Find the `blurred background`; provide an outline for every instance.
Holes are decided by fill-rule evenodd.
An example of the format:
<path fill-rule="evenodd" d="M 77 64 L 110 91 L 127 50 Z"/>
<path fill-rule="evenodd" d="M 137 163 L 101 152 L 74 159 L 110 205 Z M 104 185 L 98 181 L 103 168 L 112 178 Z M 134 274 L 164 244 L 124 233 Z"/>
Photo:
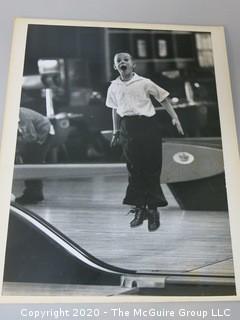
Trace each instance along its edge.
<path fill-rule="evenodd" d="M 24 74 L 21 99 L 21 106 L 32 109 L 50 117 L 55 128 L 56 136 L 55 148 L 51 150 L 46 161 L 56 163 L 109 162 L 117 162 L 122 161 L 121 152 L 118 148 L 111 149 L 110 144 L 112 125 L 111 110 L 105 107 L 106 93 L 111 80 L 119 76 L 113 68 L 113 57 L 116 52 L 124 51 L 131 53 L 137 65 L 136 72 L 141 75 L 149 78 L 170 92 L 170 99 L 182 123 L 185 133 L 185 138 L 220 138 L 221 134 L 220 129 L 212 50 L 210 33 L 182 32 L 154 30 L 83 27 L 53 26 L 40 25 L 29 25 L 27 37 L 24 67 Z M 164 138 L 179 138 L 178 133 L 171 123 L 169 115 L 154 101 Z"/>

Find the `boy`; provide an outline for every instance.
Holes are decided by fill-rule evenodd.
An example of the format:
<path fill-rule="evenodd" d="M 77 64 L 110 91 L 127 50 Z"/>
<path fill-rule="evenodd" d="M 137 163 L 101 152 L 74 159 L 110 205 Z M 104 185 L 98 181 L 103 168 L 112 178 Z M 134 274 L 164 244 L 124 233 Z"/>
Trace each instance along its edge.
<path fill-rule="evenodd" d="M 160 184 L 160 178 L 162 162 L 162 146 L 160 126 L 156 118 L 156 112 L 150 98 L 151 95 L 165 108 L 172 118 L 172 122 L 176 127 L 180 134 L 184 134 L 178 117 L 167 98 L 169 93 L 154 83 L 149 79 L 141 77 L 134 72 L 135 64 L 130 53 L 122 52 L 114 55 L 114 69 L 118 71 L 119 77 L 111 83 L 107 93 L 106 106 L 112 108 L 113 132 L 112 147 L 120 141 L 127 164 L 128 174 L 128 184 L 123 204 L 131 205 L 135 207 L 131 210 L 135 215 L 134 219 L 130 222 L 130 227 L 136 227 L 142 224 L 146 217 L 148 220 L 148 231 L 156 231 L 160 225 L 158 207 L 166 206 L 167 202 L 163 194 Z"/>

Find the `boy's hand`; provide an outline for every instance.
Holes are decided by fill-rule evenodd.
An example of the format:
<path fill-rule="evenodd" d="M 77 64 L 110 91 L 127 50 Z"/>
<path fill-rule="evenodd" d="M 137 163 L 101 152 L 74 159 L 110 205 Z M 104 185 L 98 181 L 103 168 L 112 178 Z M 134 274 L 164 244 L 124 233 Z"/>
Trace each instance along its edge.
<path fill-rule="evenodd" d="M 172 123 L 175 127 L 176 125 L 177 131 L 178 129 L 179 134 L 184 135 L 184 132 L 180 122 L 179 119 L 174 119 L 176 118 L 172 119 Z"/>
<path fill-rule="evenodd" d="M 114 133 L 113 132 L 112 141 L 111 139 L 111 144 L 110 144 L 112 148 L 118 146 L 120 143 L 120 133 L 119 131 Z"/>

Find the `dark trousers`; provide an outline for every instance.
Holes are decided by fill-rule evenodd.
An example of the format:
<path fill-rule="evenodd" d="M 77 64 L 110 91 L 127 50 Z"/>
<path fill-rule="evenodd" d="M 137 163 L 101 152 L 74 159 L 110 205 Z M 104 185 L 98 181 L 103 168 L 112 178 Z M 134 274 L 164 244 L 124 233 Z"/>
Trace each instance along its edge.
<path fill-rule="evenodd" d="M 17 148 L 19 155 L 22 159 L 23 164 L 40 164 L 44 163 L 48 152 L 51 145 L 52 137 L 53 136 L 49 135 L 43 144 L 33 143 L 28 143 L 22 144 L 17 146 Z M 29 197 L 39 197 L 43 196 L 43 185 L 42 180 L 38 179 L 30 179 L 24 181 L 25 187 L 24 191 L 24 195 L 25 195 Z"/>
<path fill-rule="evenodd" d="M 162 165 L 162 142 L 160 126 L 155 116 L 151 117 L 137 116 L 121 117 L 120 124 L 120 139 L 125 159 L 126 159 L 128 172 L 128 184 L 125 197 L 123 201 L 124 204 L 140 206 L 158 207 L 166 205 L 166 201 L 160 185 L 160 177 Z"/>

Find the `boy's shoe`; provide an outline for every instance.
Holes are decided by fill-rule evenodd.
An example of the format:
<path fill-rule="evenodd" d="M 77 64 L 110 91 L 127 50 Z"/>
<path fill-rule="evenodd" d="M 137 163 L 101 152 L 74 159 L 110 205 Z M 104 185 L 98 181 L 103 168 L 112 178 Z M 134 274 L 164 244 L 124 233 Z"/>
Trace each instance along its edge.
<path fill-rule="evenodd" d="M 146 218 L 146 209 L 144 208 L 139 208 L 137 207 L 132 209 L 128 212 L 130 213 L 134 213 L 135 215 L 134 219 L 130 222 L 130 227 L 132 228 L 140 226 Z"/>
<path fill-rule="evenodd" d="M 24 194 L 21 196 L 16 198 L 15 201 L 16 202 L 23 205 L 26 204 L 35 204 L 39 202 L 44 200 L 44 199 L 43 195 L 33 196 L 28 195 Z"/>
<path fill-rule="evenodd" d="M 148 229 L 150 232 L 153 231 L 157 230 L 159 228 L 160 224 L 160 217 L 159 213 L 157 209 L 148 209 Z"/>
<path fill-rule="evenodd" d="M 160 203 L 157 205 L 160 207 L 164 207 L 168 206 L 168 203 L 166 199 L 162 199 Z"/>

